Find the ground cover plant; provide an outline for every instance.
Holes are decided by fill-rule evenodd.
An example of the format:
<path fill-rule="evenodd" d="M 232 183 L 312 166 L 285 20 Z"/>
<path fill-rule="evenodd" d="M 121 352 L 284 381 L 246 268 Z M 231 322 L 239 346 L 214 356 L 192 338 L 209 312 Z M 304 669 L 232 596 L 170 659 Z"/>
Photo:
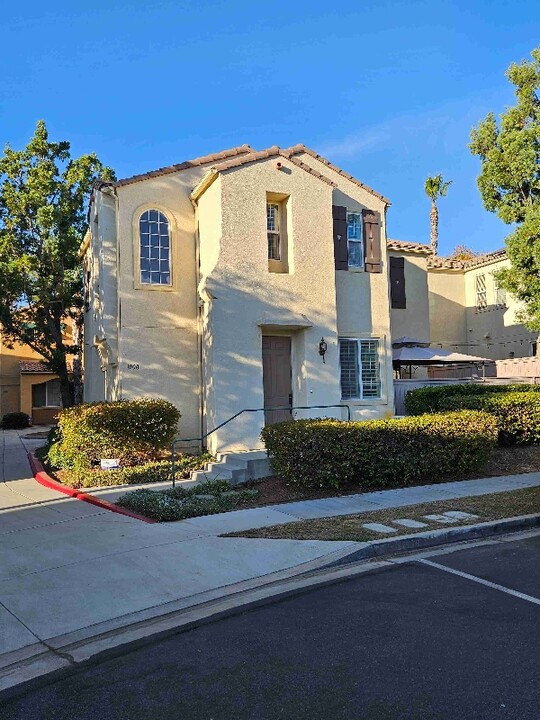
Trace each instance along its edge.
<path fill-rule="evenodd" d="M 264 428 L 261 435 L 267 449 L 274 471 L 289 482 L 311 488 L 339 488 L 349 483 L 361 489 L 404 486 L 421 482 L 428 478 L 432 482 L 445 478 L 450 473 L 457 474 L 479 470 L 488 460 L 497 438 L 497 423 L 489 413 L 469 410 L 465 411 L 388 420 L 380 420 L 348 423 L 329 419 L 303 420 L 274 424 Z"/>
<path fill-rule="evenodd" d="M 211 480 L 188 489 L 180 487 L 172 489 L 157 491 L 146 489 L 135 490 L 120 497 L 115 503 L 119 506 L 158 521 L 173 521 L 198 516 L 225 512 L 236 509 L 253 501 L 258 496 L 257 488 L 235 488 L 226 481 L 220 480 Z"/>

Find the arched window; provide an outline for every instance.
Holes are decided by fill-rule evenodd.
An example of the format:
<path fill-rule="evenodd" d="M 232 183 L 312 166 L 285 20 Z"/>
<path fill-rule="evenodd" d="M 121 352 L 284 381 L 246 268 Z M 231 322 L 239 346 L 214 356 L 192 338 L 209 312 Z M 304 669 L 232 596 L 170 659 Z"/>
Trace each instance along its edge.
<path fill-rule="evenodd" d="M 140 252 L 140 283 L 147 284 L 171 285 L 170 251 L 170 240 L 169 223 L 166 217 L 158 210 L 147 210 L 140 215 L 139 226 Z"/>

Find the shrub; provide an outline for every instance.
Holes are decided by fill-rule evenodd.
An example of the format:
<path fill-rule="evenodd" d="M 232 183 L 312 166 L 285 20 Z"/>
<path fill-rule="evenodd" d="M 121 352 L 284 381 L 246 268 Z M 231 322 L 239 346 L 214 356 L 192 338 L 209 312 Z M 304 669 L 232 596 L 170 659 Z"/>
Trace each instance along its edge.
<path fill-rule="evenodd" d="M 448 410 L 452 411 L 466 409 L 480 410 L 491 414 L 497 421 L 499 445 L 523 445 L 540 443 L 540 395 L 536 392 L 506 392 L 479 396 L 462 396 L 458 395 L 447 397 L 440 405 L 440 411 Z"/>
<path fill-rule="evenodd" d="M 59 440 L 51 446 L 48 456 L 49 461 L 54 467 L 82 469 L 98 464 L 101 458 L 118 458 L 123 465 L 130 465 L 160 459 L 163 449 L 168 448 L 176 433 L 180 413 L 172 404 L 164 400 L 154 399 L 140 399 L 140 400 L 94 403 L 83 404 L 62 410 L 59 415 L 58 424 Z"/>
<path fill-rule="evenodd" d="M 483 396 L 487 394 L 494 394 L 512 392 L 540 392 L 540 385 L 528 384 L 517 384 L 495 385 L 484 383 L 464 383 L 447 385 L 422 387 L 407 392 L 405 398 L 405 406 L 409 415 L 418 415 L 436 412 L 447 409 L 447 398 L 455 396 Z"/>
<path fill-rule="evenodd" d="M 0 425 L 1 429 L 19 429 L 26 428 L 30 426 L 30 420 L 29 416 L 25 413 L 21 412 L 13 412 L 9 413 L 6 413 L 2 418 Z"/>
<path fill-rule="evenodd" d="M 269 454 L 273 469 L 292 483 L 308 487 L 325 487 L 338 488 L 344 484 L 356 484 L 363 488 L 386 486 L 404 486 L 428 480 L 436 481 L 450 474 L 454 476 L 480 469 L 488 459 L 497 437 L 496 420 L 488 414 L 476 410 L 389 420 L 382 420 L 348 423 L 329 419 L 302 420 L 271 425 L 264 428 L 261 435 Z"/>
<path fill-rule="evenodd" d="M 127 467 L 114 470 L 70 469 L 62 471 L 59 475 L 62 482 L 72 487 L 79 488 L 165 482 L 172 481 L 171 470 L 171 461 L 150 462 L 133 467 Z M 199 456 L 176 456 L 176 478 L 188 478 L 192 470 L 202 469 L 206 463 L 212 459 L 211 455 L 204 454 Z"/>

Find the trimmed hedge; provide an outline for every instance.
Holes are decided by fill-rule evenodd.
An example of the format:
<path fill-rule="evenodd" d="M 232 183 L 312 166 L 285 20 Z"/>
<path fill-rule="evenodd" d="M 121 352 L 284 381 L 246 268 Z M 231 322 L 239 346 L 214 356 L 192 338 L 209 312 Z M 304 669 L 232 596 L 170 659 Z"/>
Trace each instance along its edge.
<path fill-rule="evenodd" d="M 21 412 L 13 412 L 7 413 L 2 417 L 0 424 L 1 429 L 21 429 L 26 428 L 30 426 L 30 420 L 29 416 L 25 413 Z"/>
<path fill-rule="evenodd" d="M 487 412 L 495 418 L 497 423 L 499 445 L 524 445 L 540 443 L 540 395 L 536 392 L 507 392 L 472 396 L 464 396 L 456 395 L 445 398 L 444 402 L 440 402 L 440 411 L 453 411 L 467 409 L 472 409 Z"/>
<path fill-rule="evenodd" d="M 65 484 L 75 488 L 82 488 L 165 482 L 172 481 L 171 468 L 171 461 L 150 462 L 133 467 L 128 467 L 112 470 L 70 469 L 60 471 L 59 479 Z M 191 471 L 204 468 L 205 464 L 211 460 L 212 456 L 204 454 L 195 456 L 179 455 L 176 459 L 176 475 L 177 479 L 190 477 Z"/>
<path fill-rule="evenodd" d="M 487 394 L 495 394 L 511 392 L 540 392 L 540 385 L 530 384 L 517 384 L 495 385 L 485 383 L 466 383 L 437 386 L 429 386 L 415 389 L 407 392 L 405 398 L 405 407 L 409 415 L 418 415 L 442 411 L 448 409 L 447 398 L 455 396 L 483 396 Z"/>
<path fill-rule="evenodd" d="M 156 399 L 138 399 L 140 400 L 92 403 L 84 404 L 65 409 L 60 412 L 58 423 L 57 440 L 49 449 L 48 460 L 53 467 L 83 469 L 99 464 L 101 458 L 118 458 L 122 465 L 133 465 L 160 459 L 163 450 L 169 447 L 176 433 L 180 414 L 172 404 L 164 400 Z"/>
<path fill-rule="evenodd" d="M 301 420 L 270 425 L 264 428 L 261 435 L 269 454 L 273 469 L 291 483 L 313 488 L 320 487 L 338 488 L 345 484 L 355 484 L 362 488 L 389 486 L 404 486 L 428 480 L 437 481 L 450 475 L 454 477 L 480 469 L 488 459 L 497 439 L 497 424 L 495 418 L 486 413 L 474 410 L 396 419 L 345 423 L 330 419 Z"/>

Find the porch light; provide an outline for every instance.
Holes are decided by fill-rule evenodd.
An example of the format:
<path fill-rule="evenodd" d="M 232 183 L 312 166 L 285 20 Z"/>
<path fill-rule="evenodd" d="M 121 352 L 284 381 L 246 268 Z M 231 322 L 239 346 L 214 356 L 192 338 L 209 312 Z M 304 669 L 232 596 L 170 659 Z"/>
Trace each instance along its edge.
<path fill-rule="evenodd" d="M 324 364 L 325 362 L 325 355 L 327 351 L 327 343 L 324 338 L 325 337 L 322 337 L 320 343 L 319 341 L 318 351 L 320 356 L 322 356 L 323 362 Z"/>

